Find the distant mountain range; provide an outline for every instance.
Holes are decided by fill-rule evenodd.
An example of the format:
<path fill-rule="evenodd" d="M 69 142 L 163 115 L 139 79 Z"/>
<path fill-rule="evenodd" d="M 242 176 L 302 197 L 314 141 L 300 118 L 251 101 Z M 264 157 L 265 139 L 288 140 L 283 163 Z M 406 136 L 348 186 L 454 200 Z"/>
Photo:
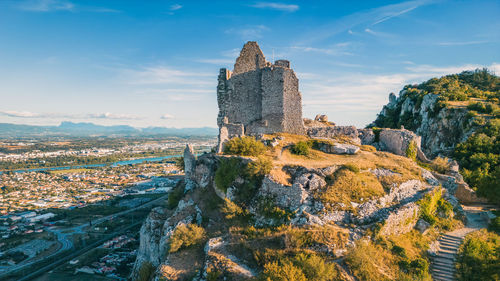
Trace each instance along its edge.
<path fill-rule="evenodd" d="M 66 121 L 57 126 L 45 126 L 23 125 L 4 123 L 0 123 L 0 137 L 24 137 L 47 136 L 146 136 L 159 135 L 182 136 L 216 136 L 218 132 L 217 128 L 208 127 L 194 128 L 176 128 L 158 127 L 136 128 L 126 125 L 104 126 L 91 123 L 75 123 Z"/>

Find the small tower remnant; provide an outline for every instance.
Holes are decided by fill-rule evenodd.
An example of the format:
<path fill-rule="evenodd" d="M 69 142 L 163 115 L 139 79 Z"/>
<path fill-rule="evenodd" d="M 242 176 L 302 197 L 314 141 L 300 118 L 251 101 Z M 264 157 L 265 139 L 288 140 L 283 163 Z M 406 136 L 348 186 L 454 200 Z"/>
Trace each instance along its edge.
<path fill-rule="evenodd" d="M 217 95 L 219 110 L 217 121 L 219 128 L 219 139 L 218 152 L 222 151 L 223 143 L 231 138 L 248 135 L 270 134 L 280 132 L 299 134 L 304 134 L 304 126 L 302 116 L 302 99 L 299 90 L 298 80 L 294 72 L 290 67 L 290 62 L 286 60 L 277 60 L 274 64 L 267 62 L 257 43 L 249 40 L 244 46 L 234 66 L 233 72 L 223 68 L 219 72 L 217 91 Z"/>

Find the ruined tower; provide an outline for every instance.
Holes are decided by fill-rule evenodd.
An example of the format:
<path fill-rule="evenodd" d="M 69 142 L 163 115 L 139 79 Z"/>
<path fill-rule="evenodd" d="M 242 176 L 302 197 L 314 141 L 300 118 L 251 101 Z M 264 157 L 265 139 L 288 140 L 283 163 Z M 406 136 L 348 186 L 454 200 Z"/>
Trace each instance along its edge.
<path fill-rule="evenodd" d="M 288 61 L 284 60 L 277 60 L 274 64 L 267 62 L 257 43 L 250 41 L 245 44 L 237 59 L 232 72 L 224 68 L 220 70 L 218 79 L 217 94 L 219 109 L 218 121 L 219 131 L 219 151 L 221 151 L 223 143 L 228 139 L 239 136 L 248 135 L 269 134 L 279 132 L 298 134 L 304 134 L 302 115 L 301 95 L 298 89 L 298 80 Z"/>

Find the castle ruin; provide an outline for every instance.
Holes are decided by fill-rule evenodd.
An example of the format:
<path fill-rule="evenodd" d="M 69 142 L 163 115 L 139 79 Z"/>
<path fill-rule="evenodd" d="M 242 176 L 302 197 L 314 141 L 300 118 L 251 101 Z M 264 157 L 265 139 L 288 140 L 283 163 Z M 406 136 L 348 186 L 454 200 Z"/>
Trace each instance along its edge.
<path fill-rule="evenodd" d="M 249 40 L 244 46 L 237 59 L 232 72 L 225 68 L 220 69 L 218 80 L 217 95 L 219 110 L 217 121 L 219 129 L 219 139 L 218 152 L 222 150 L 223 143 L 230 138 L 251 135 L 269 134 L 280 132 L 299 134 L 305 133 L 302 117 L 302 99 L 299 90 L 298 79 L 290 66 L 290 62 L 286 60 L 278 60 L 273 63 L 267 62 L 257 43 Z"/>

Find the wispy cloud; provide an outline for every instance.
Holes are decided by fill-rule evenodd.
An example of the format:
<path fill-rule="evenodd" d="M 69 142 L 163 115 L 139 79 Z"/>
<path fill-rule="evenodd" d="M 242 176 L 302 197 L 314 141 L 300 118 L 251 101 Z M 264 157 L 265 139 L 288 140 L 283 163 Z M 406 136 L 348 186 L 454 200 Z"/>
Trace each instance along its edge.
<path fill-rule="evenodd" d="M 262 33 L 270 30 L 267 26 L 263 25 L 254 25 L 250 26 L 247 26 L 239 28 L 231 28 L 225 31 L 226 34 L 235 34 L 239 36 L 244 40 L 248 40 L 260 38 L 262 37 Z"/>
<path fill-rule="evenodd" d="M 234 62 L 234 60 L 228 59 L 199 59 L 194 61 L 208 64 L 223 65 L 227 65 L 235 63 Z"/>
<path fill-rule="evenodd" d="M 26 0 L 17 5 L 16 7 L 21 10 L 33 12 L 55 12 L 59 11 L 74 12 L 84 12 L 107 13 L 119 13 L 122 11 L 114 9 L 101 7 L 84 6 L 75 4 L 73 2 L 66 0 Z"/>
<path fill-rule="evenodd" d="M 458 46 L 471 45 L 475 45 L 489 43 L 489 41 L 485 41 L 487 40 L 483 41 L 464 41 L 446 42 L 441 42 L 437 43 L 437 45 L 442 46 Z"/>
<path fill-rule="evenodd" d="M 393 4 L 354 13 L 333 21 L 323 26 L 313 29 L 315 31 L 305 34 L 302 38 L 296 45 L 309 45 L 315 42 L 324 40 L 341 33 L 346 32 L 352 34 L 356 33 L 352 29 L 358 28 L 362 28 L 362 30 L 407 13 L 419 7 L 432 3 L 430 0 L 419 0 L 415 1 L 408 1 L 396 4 Z"/>
<path fill-rule="evenodd" d="M 214 77 L 214 73 L 194 72 L 176 69 L 168 66 L 160 65 L 156 66 L 146 67 L 140 70 L 125 69 L 121 70 L 124 75 L 124 79 L 130 84 L 142 84 L 140 85 L 150 84 L 177 85 L 187 85 L 194 86 L 192 85 L 202 86 L 211 85 L 207 78 L 211 79 Z"/>
<path fill-rule="evenodd" d="M 270 2 L 259 2 L 249 6 L 256 8 L 263 9 L 270 9 L 282 11 L 287 12 L 295 12 L 295 11 L 299 10 L 299 6 L 294 4 L 289 4 Z"/>
<path fill-rule="evenodd" d="M 175 11 L 181 9 L 183 6 L 179 4 L 174 4 L 170 6 L 170 10 L 173 11 Z"/>
<path fill-rule="evenodd" d="M 166 120 L 173 119 L 174 119 L 174 116 L 170 114 L 164 114 L 159 118 L 162 119 Z"/>
<path fill-rule="evenodd" d="M 332 120 L 341 124 L 353 124 L 352 120 L 356 120 L 354 125 L 363 126 L 374 120 L 376 115 L 387 102 L 387 97 L 390 92 L 399 92 L 404 85 L 411 84 L 420 83 L 433 77 L 438 77 L 449 74 L 458 73 L 467 70 L 473 70 L 477 68 L 481 68 L 486 66 L 471 64 L 451 66 L 409 65 L 399 73 L 389 74 L 332 73 L 309 75 L 302 75 L 302 73 L 298 73 L 301 83 L 301 91 L 303 94 L 304 114 L 314 116 L 315 113 L 322 112 L 329 113 L 333 116 Z M 486 67 L 496 73 L 500 73 L 500 63 L 494 63 Z"/>
<path fill-rule="evenodd" d="M 74 11 L 75 5 L 71 2 L 63 0 L 30 0 L 24 2 L 18 6 L 20 9 L 28 11 L 40 12 L 63 11 Z"/>
<path fill-rule="evenodd" d="M 62 118 L 67 119 L 110 119 L 133 120 L 138 120 L 142 118 L 135 115 L 125 114 L 116 114 L 107 112 L 103 113 L 76 114 L 56 113 L 38 113 L 27 111 L 20 111 L 9 110 L 5 111 L 0 111 L 0 115 L 16 118 L 20 118 L 43 119 L 41 118 L 60 119 Z"/>

